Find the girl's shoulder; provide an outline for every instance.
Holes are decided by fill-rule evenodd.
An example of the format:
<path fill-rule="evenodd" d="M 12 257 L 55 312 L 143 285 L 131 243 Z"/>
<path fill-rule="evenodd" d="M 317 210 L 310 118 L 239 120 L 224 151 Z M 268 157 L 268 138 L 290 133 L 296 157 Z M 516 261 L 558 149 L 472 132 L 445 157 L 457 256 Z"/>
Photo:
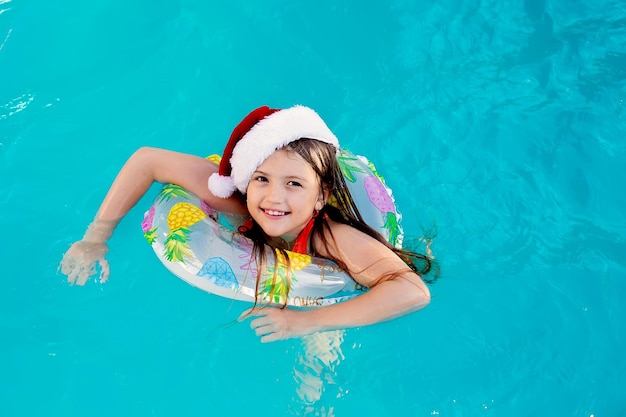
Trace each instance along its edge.
<path fill-rule="evenodd" d="M 323 253 L 319 251 L 322 256 L 335 257 L 345 261 L 354 258 L 372 257 L 375 258 L 392 256 L 390 257 L 396 257 L 392 250 L 373 237 L 347 224 L 335 221 L 331 219 L 327 219 L 329 230 L 324 229 L 324 241 L 322 245 L 318 245 L 323 240 L 317 236 L 316 246 L 326 249 L 327 253 Z"/>
<path fill-rule="evenodd" d="M 356 282 L 366 287 L 372 287 L 386 278 L 400 274 L 407 274 L 414 275 L 401 258 L 388 247 L 373 237 L 349 225 L 330 220 L 328 222 L 330 230 L 325 232 L 326 241 L 320 245 L 326 252 L 318 251 L 321 256 L 341 261 L 346 267 L 348 272 Z"/>

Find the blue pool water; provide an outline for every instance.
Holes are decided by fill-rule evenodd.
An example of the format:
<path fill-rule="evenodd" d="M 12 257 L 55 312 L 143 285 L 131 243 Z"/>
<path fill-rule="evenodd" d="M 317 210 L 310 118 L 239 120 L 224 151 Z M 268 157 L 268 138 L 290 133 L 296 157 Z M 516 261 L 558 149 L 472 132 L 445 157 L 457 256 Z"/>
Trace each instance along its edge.
<path fill-rule="evenodd" d="M 488 1 L 291 2 L 145 1 L 0 0 L 0 272 L 0 416 L 212 416 L 216 415 L 457 416 L 626 416 L 626 302 L 626 199 L 623 170 L 626 165 L 626 3 L 618 1 L 527 0 L 522 2 Z M 346 331 L 341 344 L 318 355 L 297 339 L 262 346 L 246 325 L 232 322 L 248 306 L 206 294 L 173 277 L 163 268 L 141 236 L 140 221 L 156 188 L 122 221 L 110 243 L 111 280 L 106 284 L 70 288 L 55 268 L 69 244 L 81 237 L 119 168 L 133 150 L 147 144 L 201 155 L 220 150 L 232 127 L 251 109 L 262 104 L 281 107 L 302 103 L 318 110 L 346 147 L 372 158 L 394 192 L 408 236 L 436 235 L 432 248 L 442 268 L 439 280 L 431 286 L 432 304 L 424 311 L 384 324 Z M 304 404 L 302 379 L 324 390 L 318 401 Z"/>

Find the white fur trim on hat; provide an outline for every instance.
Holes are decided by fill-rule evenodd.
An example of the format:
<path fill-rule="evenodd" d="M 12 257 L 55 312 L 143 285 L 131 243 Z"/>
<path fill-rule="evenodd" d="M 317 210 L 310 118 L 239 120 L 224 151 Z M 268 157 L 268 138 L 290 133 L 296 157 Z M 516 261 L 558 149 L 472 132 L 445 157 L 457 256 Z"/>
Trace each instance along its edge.
<path fill-rule="evenodd" d="M 227 198 L 231 196 L 236 189 L 235 185 L 233 181 L 232 177 L 219 175 L 218 173 L 213 173 L 208 180 L 208 186 L 212 193 L 216 196 L 222 198 Z"/>
<path fill-rule="evenodd" d="M 314 110 L 297 104 L 296 106 L 278 111 L 264 118 L 254 125 L 241 139 L 237 144 L 234 150 L 230 161 L 232 169 L 231 175 L 234 186 L 241 192 L 245 193 L 249 182 L 254 172 L 273 152 L 296 140 L 303 138 L 315 139 L 333 145 L 338 149 L 339 143 L 337 138 Z"/>

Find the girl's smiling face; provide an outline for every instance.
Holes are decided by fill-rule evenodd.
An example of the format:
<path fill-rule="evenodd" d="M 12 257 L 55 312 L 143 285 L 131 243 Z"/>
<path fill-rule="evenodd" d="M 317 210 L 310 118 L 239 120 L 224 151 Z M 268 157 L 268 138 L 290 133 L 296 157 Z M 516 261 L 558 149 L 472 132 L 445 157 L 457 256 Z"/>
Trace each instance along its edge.
<path fill-rule="evenodd" d="M 253 174 L 247 189 L 247 207 L 251 216 L 269 237 L 280 237 L 289 242 L 293 242 L 312 217 L 314 212 L 321 209 L 324 204 L 324 197 L 318 177 L 312 167 L 298 154 L 284 149 L 276 151 L 261 164 Z"/>

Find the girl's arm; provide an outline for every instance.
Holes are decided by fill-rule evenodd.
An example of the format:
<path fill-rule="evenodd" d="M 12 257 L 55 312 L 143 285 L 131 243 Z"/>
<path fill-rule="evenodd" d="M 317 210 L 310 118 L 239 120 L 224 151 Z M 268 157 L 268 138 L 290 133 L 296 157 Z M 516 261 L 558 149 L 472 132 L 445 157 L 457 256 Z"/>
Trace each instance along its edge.
<path fill-rule="evenodd" d="M 98 211 L 95 219 L 105 221 L 119 221 L 139 200 L 154 182 L 171 183 L 181 186 L 199 197 L 216 210 L 236 214 L 246 214 L 247 210 L 242 200 L 236 196 L 226 199 L 215 197 L 208 189 L 207 183 L 210 175 L 217 171 L 217 165 L 213 162 L 197 156 L 156 148 L 144 147 L 135 152 L 125 164 L 114 181 Z"/>
<path fill-rule="evenodd" d="M 426 307 L 430 301 L 430 294 L 428 288 L 417 274 L 409 269 L 406 264 L 384 245 L 367 235 L 347 225 L 331 223 L 333 236 L 327 250 L 335 254 L 345 262 L 353 278 L 360 284 L 370 288 L 367 292 L 346 302 L 304 311 L 298 310 L 269 308 L 258 311 L 254 315 L 259 316 L 251 322 L 251 326 L 264 343 L 291 337 L 296 337 L 319 331 L 362 326 L 390 320 Z"/>
<path fill-rule="evenodd" d="M 100 264 L 100 281 L 105 282 L 109 274 L 109 265 L 104 257 L 108 250 L 106 244 L 118 222 L 129 212 L 155 181 L 163 183 L 173 183 L 185 188 L 207 202 L 212 207 L 220 211 L 238 214 L 247 214 L 245 204 L 238 196 L 227 199 L 217 198 L 208 191 L 207 183 L 209 176 L 217 170 L 217 164 L 200 157 L 161 149 L 144 147 L 138 150 L 129 158 L 116 177 L 98 211 L 94 220 L 89 226 L 82 240 L 73 244 L 65 255 L 60 266 L 62 273 L 66 274 L 70 283 L 82 285 L 96 272 L 96 264 Z"/>

